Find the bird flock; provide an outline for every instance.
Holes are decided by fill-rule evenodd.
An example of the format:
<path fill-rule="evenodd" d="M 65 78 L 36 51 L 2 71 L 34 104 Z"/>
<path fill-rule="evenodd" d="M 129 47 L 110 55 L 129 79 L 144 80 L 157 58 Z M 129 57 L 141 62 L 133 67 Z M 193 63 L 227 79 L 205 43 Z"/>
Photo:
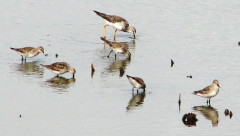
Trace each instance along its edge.
<path fill-rule="evenodd" d="M 111 47 L 111 50 L 107 56 L 109 59 L 110 53 L 115 52 L 115 60 L 117 59 L 116 54 L 122 54 L 126 56 L 130 61 L 131 57 L 131 54 L 127 46 L 121 43 L 117 42 L 113 42 L 106 39 L 107 32 L 106 31 L 107 26 L 111 26 L 115 29 L 114 36 L 114 40 L 116 39 L 117 35 L 117 31 L 121 31 L 125 32 L 132 33 L 135 40 L 136 36 L 136 28 L 132 26 L 130 26 L 127 20 L 122 17 L 114 15 L 110 15 L 93 10 L 99 16 L 104 19 L 105 22 L 104 27 L 104 36 L 100 38 L 103 41 Z M 69 65 L 68 63 L 64 62 L 56 62 L 54 63 L 49 65 L 39 64 L 43 67 L 48 69 L 54 73 L 58 76 L 67 72 L 71 73 L 74 79 L 75 77 L 76 70 Z M 219 85 L 219 81 L 215 79 L 212 84 L 200 90 L 196 91 L 193 92 L 194 95 L 200 96 L 206 98 L 207 98 L 207 104 L 211 105 L 210 104 L 210 99 L 218 94 L 220 86 Z M 28 58 L 32 58 L 36 56 L 41 53 L 43 53 L 46 57 L 46 54 L 44 54 L 44 47 L 40 46 L 35 48 L 34 47 L 14 48 L 9 48 L 20 54 L 22 58 L 21 60 L 26 62 L 27 57 Z M 143 79 L 139 77 L 135 77 L 127 75 L 126 76 L 130 83 L 133 87 L 132 92 L 135 88 L 136 89 L 138 94 L 138 90 L 143 90 L 145 93 L 146 85 Z M 171 60 L 171 67 L 175 63 Z M 93 69 L 93 64 L 92 67 Z"/>

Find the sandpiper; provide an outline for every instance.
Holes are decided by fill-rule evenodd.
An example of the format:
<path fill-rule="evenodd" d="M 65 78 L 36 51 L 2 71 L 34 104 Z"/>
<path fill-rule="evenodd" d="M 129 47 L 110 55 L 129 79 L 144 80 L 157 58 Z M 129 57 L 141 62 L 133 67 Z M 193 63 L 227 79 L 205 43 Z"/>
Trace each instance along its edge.
<path fill-rule="evenodd" d="M 123 43 L 113 42 L 109 41 L 104 38 L 101 37 L 101 40 L 105 41 L 112 49 L 108 55 L 107 57 L 109 58 L 109 56 L 112 52 L 113 50 L 115 53 L 115 60 L 116 58 L 116 54 L 119 53 L 123 54 L 129 57 L 130 60 L 131 58 L 131 53 L 129 51 L 127 46 L 122 44 Z"/>
<path fill-rule="evenodd" d="M 9 48 L 17 52 L 21 55 L 22 59 L 22 61 L 25 60 L 26 62 L 26 58 L 31 58 L 36 56 L 40 53 L 43 53 L 44 55 L 44 48 L 41 46 L 40 46 L 36 48 L 32 47 L 17 48 Z"/>
<path fill-rule="evenodd" d="M 133 88 L 137 88 L 137 92 L 138 90 L 139 89 L 143 89 L 145 91 L 146 86 L 142 78 L 129 76 L 130 75 L 126 75 L 129 81 L 133 87 L 132 91 L 133 90 L 135 89 Z"/>
<path fill-rule="evenodd" d="M 45 65 L 41 64 L 40 65 L 50 70 L 54 73 L 57 74 L 58 77 L 60 74 L 65 74 L 63 73 L 69 72 L 73 74 L 73 78 L 74 78 L 76 71 L 74 68 L 70 67 L 70 65 L 68 63 L 64 62 L 57 62 L 49 65 Z"/>
<path fill-rule="evenodd" d="M 135 40 L 136 29 L 132 26 L 130 26 L 127 20 L 119 16 L 113 15 L 109 15 L 102 13 L 99 12 L 94 10 L 94 12 L 105 20 L 106 24 L 104 26 L 104 36 L 106 39 L 106 28 L 107 26 L 111 26 L 116 29 L 114 33 L 114 40 L 116 37 L 116 33 L 119 29 L 119 31 L 128 32 L 133 34 Z"/>
<path fill-rule="evenodd" d="M 218 80 L 214 80 L 212 84 L 213 85 L 210 85 L 201 90 L 197 91 L 194 91 L 193 94 L 196 95 L 206 98 L 207 98 L 207 104 L 210 104 L 210 99 L 218 94 L 220 86 L 219 87 L 219 83 Z"/>

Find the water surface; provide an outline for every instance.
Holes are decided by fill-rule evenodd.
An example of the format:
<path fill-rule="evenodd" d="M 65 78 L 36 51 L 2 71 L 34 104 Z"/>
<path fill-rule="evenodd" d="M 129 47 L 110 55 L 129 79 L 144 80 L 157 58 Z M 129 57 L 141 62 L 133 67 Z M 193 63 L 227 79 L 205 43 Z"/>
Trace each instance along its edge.
<path fill-rule="evenodd" d="M 215 0 L 191 1 L 187 0 L 179 1 L 174 0 L 148 1 L 116 1 L 72 0 L 68 1 L 60 0 L 42 1 L 26 0 L 19 2 L 11 1 L 3 1 L 0 5 L 1 19 L 0 45 L 1 77 L 0 102 L 1 134 L 6 136 L 15 135 L 22 136 L 33 135 L 89 135 L 167 135 L 171 136 L 180 135 L 239 135 L 239 114 L 240 65 L 239 60 L 240 56 L 238 43 L 240 35 L 240 8 L 240 1 Z M 117 42 L 125 42 L 132 54 L 132 59 L 128 60 L 124 55 L 117 55 L 117 60 L 114 60 L 114 53 L 108 58 L 106 57 L 110 50 L 109 46 L 104 44 L 100 39 L 103 34 L 104 21 L 92 11 L 94 10 L 122 16 L 128 20 L 137 30 L 137 39 L 133 40 L 131 34 L 117 32 Z M 57 78 L 53 73 L 43 68 L 38 64 L 50 64 L 57 61 L 66 61 L 77 70 L 76 78 L 72 79 L 70 74 L 65 74 Z M 221 87 L 219 95 L 211 100 L 211 106 L 206 106 L 206 100 L 190 93 L 211 84 L 214 79 L 218 79 Z M 9 49 L 10 47 L 39 46 L 44 46 L 47 57 L 41 54 L 34 58 L 28 59 L 26 63 L 21 63 L 21 56 Z M 143 78 L 147 85 L 146 92 L 132 93 L 132 88 L 126 77 L 126 74 Z M 182 122 L 182 117 L 188 113 L 195 113 L 197 119 L 196 126 L 189 127 Z M 112 41 L 114 30 L 110 26 L 107 30 L 107 39 Z M 232 118 L 224 115 L 225 108 L 233 112 Z M 97 69 L 91 77 L 91 63 Z M 179 110 L 178 103 L 180 93 L 182 102 Z M 175 62 L 174 66 L 170 67 L 171 59 Z M 194 78 L 187 78 L 190 74 Z M 57 59 L 54 54 L 58 54 Z M 121 69 L 125 73 L 120 73 Z"/>

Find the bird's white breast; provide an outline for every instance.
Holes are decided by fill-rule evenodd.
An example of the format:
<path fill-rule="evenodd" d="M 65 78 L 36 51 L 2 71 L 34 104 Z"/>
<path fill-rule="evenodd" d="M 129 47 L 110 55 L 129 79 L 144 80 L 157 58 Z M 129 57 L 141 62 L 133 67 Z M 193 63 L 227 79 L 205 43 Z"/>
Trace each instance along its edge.
<path fill-rule="evenodd" d="M 58 74 L 63 74 L 67 72 L 66 70 L 61 70 L 59 71 L 52 71 L 53 73 Z"/>
<path fill-rule="evenodd" d="M 125 26 L 124 22 L 122 21 L 123 22 L 118 22 L 112 23 L 106 20 L 105 19 L 106 24 L 111 26 L 119 30 L 122 30 Z"/>
<path fill-rule="evenodd" d="M 135 79 L 129 78 L 129 80 L 133 87 L 134 86 L 136 88 L 141 88 L 143 86 L 134 80 Z"/>
<path fill-rule="evenodd" d="M 111 48 L 115 51 L 113 52 L 119 53 L 117 52 L 121 53 L 122 51 L 122 49 L 120 48 Z"/>

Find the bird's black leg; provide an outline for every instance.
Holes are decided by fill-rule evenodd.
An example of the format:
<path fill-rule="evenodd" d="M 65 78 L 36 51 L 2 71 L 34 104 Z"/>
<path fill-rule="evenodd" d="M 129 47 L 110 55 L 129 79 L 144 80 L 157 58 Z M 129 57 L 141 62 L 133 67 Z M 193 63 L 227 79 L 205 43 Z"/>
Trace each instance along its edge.
<path fill-rule="evenodd" d="M 57 76 L 58 77 L 59 77 L 58 73 Z"/>
<path fill-rule="evenodd" d="M 115 55 L 115 61 L 116 59 L 116 53 Z"/>
<path fill-rule="evenodd" d="M 112 52 L 114 50 L 111 50 L 107 57 L 109 58 L 109 56 Z"/>
<path fill-rule="evenodd" d="M 22 60 L 21 58 L 22 62 L 24 59 L 22 55 L 21 54 Z"/>
<path fill-rule="evenodd" d="M 24 60 L 26 63 L 26 56 Z"/>
<path fill-rule="evenodd" d="M 116 36 L 117 28 L 114 33 L 114 40 L 116 40 Z"/>
<path fill-rule="evenodd" d="M 137 90 L 137 95 L 138 93 L 138 88 Z"/>
<path fill-rule="evenodd" d="M 209 100 L 209 104 L 210 106 L 210 101 L 211 97 Z"/>

